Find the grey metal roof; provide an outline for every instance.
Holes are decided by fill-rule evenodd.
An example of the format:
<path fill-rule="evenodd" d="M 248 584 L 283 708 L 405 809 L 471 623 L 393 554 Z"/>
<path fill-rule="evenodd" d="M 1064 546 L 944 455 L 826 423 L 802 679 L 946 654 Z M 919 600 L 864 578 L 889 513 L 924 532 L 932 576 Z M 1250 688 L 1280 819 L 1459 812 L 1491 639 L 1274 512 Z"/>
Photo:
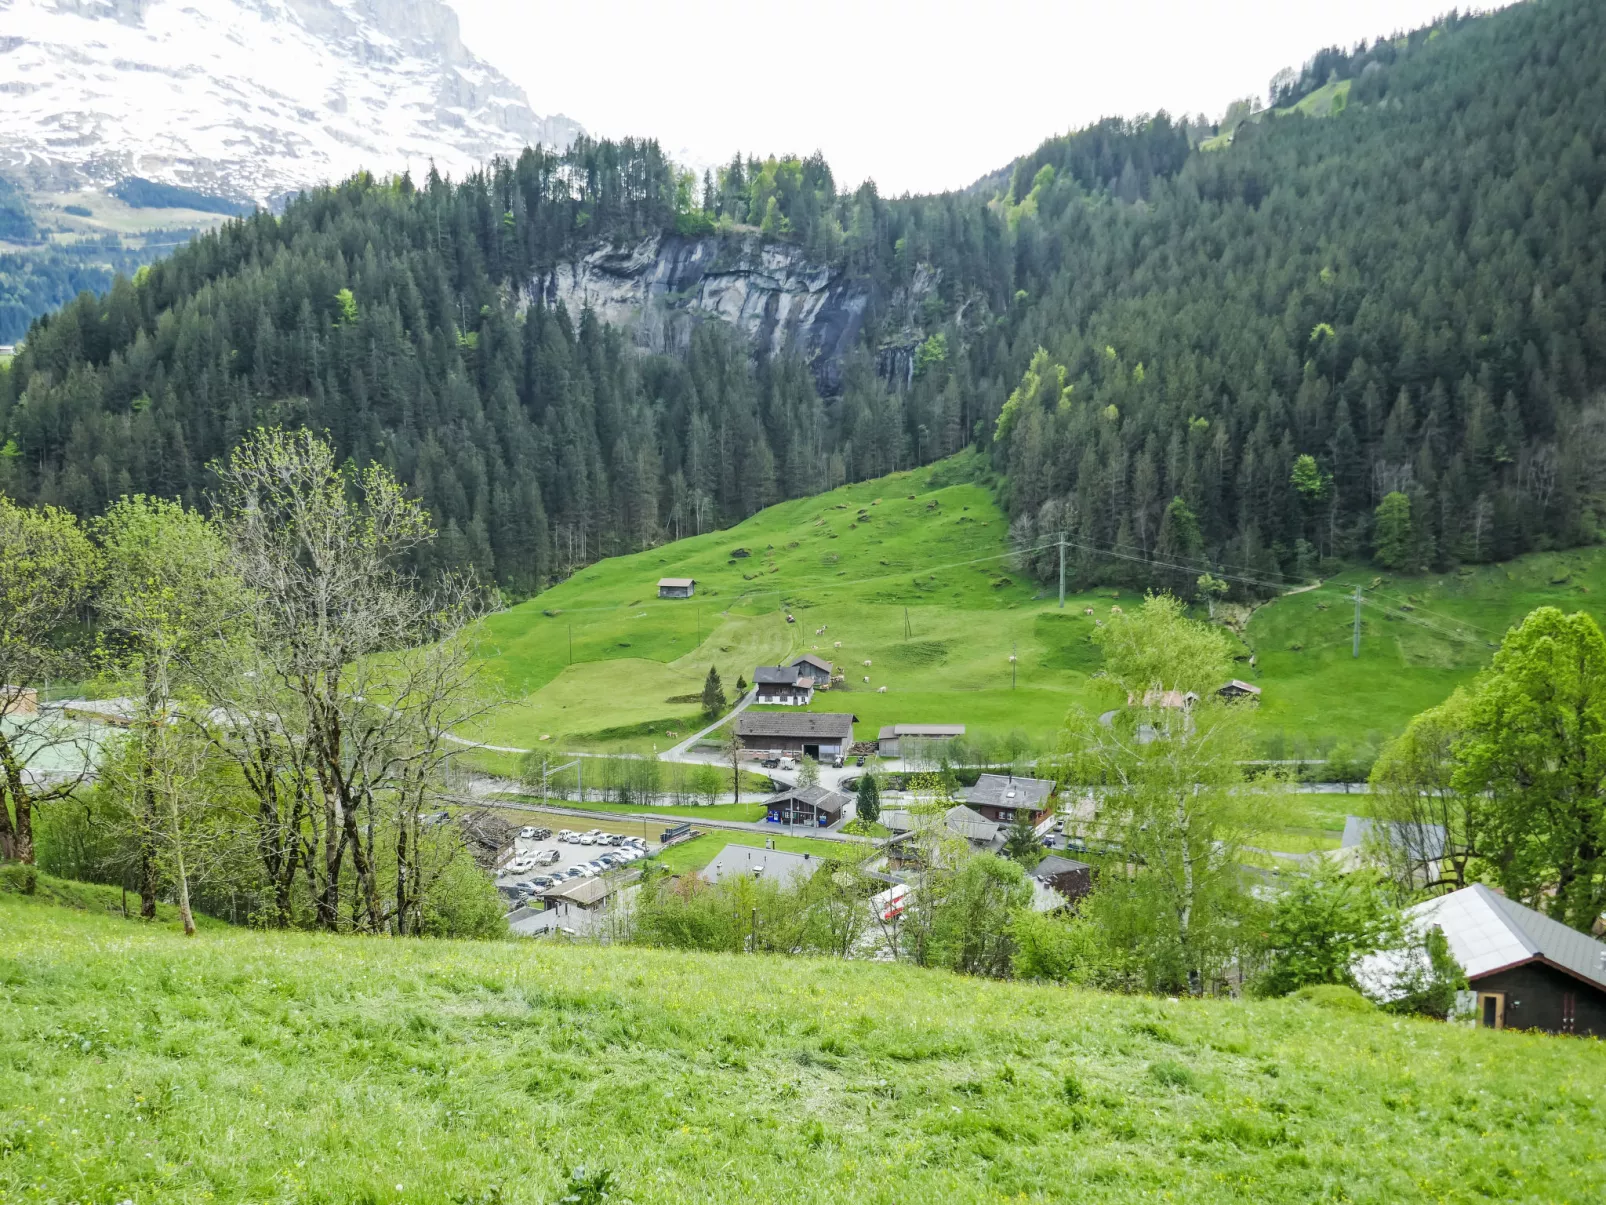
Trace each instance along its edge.
<path fill-rule="evenodd" d="M 851 741 L 854 716 L 846 713 L 822 713 L 804 712 L 762 713 L 749 710 L 738 716 L 736 730 L 739 736 L 763 737 L 767 736 L 815 739 L 825 738 L 842 741 Z"/>
<path fill-rule="evenodd" d="M 798 668 L 807 665 L 820 670 L 829 678 L 833 668 L 833 663 L 811 654 L 804 654 L 791 663 L 793 668 Z"/>
<path fill-rule="evenodd" d="M 1363 817 L 1348 815 L 1340 843 L 1343 849 L 1363 847 L 1370 841 L 1382 841 L 1416 861 L 1436 862 L 1444 859 L 1446 847 L 1446 831 L 1442 825 L 1421 825 L 1392 821 L 1376 821 Z"/>
<path fill-rule="evenodd" d="M 824 811 L 832 813 L 840 812 L 851 800 L 848 795 L 817 785 L 804 787 L 794 787 L 771 795 L 765 801 L 766 806 L 790 799 L 802 802 Z"/>
<path fill-rule="evenodd" d="M 945 821 L 951 830 L 969 840 L 976 842 L 992 842 L 998 838 L 1001 826 L 963 805 L 958 805 L 945 812 Z"/>
<path fill-rule="evenodd" d="M 982 774 L 975 785 L 965 790 L 964 797 L 967 803 L 1013 808 L 1035 807 L 1046 801 L 1052 792 L 1055 784 L 1053 780 L 1048 780 L 989 774 Z"/>
<path fill-rule="evenodd" d="M 1036 878 L 1050 878 L 1061 874 L 1092 869 L 1089 864 L 1055 855 L 1048 855 L 1042 859 L 1032 873 Z"/>
<path fill-rule="evenodd" d="M 707 882 L 714 883 L 744 875 L 781 882 L 786 887 L 809 879 L 824 863 L 824 859 L 777 850 L 769 850 L 739 845 L 726 845 L 700 874 Z"/>
<path fill-rule="evenodd" d="M 683 578 L 667 577 L 659 579 L 657 583 L 660 588 L 670 587 L 671 588 L 681 588 L 690 587 L 695 584 L 695 579 L 689 578 Z"/>
<path fill-rule="evenodd" d="M 795 685 L 799 678 L 799 672 L 795 666 L 760 666 L 755 668 L 753 681 L 755 685 Z"/>

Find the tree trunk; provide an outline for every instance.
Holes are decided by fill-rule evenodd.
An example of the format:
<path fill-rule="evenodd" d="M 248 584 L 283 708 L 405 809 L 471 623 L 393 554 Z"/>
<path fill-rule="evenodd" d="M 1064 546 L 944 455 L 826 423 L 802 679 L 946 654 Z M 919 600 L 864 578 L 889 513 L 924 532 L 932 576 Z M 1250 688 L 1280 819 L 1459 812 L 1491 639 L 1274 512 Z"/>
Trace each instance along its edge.
<path fill-rule="evenodd" d="M 0 795 L 0 856 L 31 865 L 35 860 L 31 821 L 32 799 L 22 779 L 22 769 L 14 750 L 5 736 L 0 733 L 0 767 L 5 773 L 5 789 Z M 14 821 L 6 813 L 5 794 L 9 794 L 15 811 Z"/>
<path fill-rule="evenodd" d="M 171 834 L 174 850 L 174 864 L 178 890 L 178 902 L 183 929 L 186 936 L 194 936 L 196 931 L 190 901 L 176 795 L 170 794 L 170 812 Z"/>
<path fill-rule="evenodd" d="M 152 668 L 147 657 L 144 676 L 146 713 L 145 730 L 140 742 L 139 791 L 139 805 L 141 819 L 139 891 L 141 898 L 141 917 L 149 921 L 156 917 L 157 865 L 154 836 L 159 826 L 154 779 L 155 773 L 150 748 L 154 725 L 158 722 L 158 694 Z"/>

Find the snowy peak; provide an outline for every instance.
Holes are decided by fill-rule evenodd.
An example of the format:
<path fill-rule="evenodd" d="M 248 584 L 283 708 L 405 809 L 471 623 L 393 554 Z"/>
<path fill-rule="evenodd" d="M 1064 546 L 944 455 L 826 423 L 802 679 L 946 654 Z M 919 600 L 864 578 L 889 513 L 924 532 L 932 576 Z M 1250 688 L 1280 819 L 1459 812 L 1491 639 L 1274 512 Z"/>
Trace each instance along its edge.
<path fill-rule="evenodd" d="M 420 174 L 432 159 L 441 170 L 457 176 L 497 154 L 512 154 L 532 143 L 566 147 L 582 129 L 568 117 L 535 115 L 524 92 L 462 45 L 456 13 L 441 0 L 0 0 L 0 93 L 7 94 L 6 121 L 0 125 L 0 168 L 42 187 L 103 186 L 130 175 L 260 202 L 364 168 L 383 174 L 409 168 Z"/>

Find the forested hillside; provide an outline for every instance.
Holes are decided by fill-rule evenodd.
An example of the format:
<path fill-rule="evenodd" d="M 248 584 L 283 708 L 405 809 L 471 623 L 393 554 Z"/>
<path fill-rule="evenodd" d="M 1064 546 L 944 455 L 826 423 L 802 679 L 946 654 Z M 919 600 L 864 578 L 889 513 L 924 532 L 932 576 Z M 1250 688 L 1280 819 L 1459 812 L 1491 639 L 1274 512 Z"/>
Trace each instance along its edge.
<path fill-rule="evenodd" d="M 1049 147 L 1017 174 L 1010 198 L 1031 211 L 1016 224 L 1016 284 L 1023 294 L 1010 345 L 1015 366 L 1045 347 L 996 425 L 994 457 L 1009 479 L 1008 506 L 1027 536 L 1068 530 L 1085 544 L 1144 558 L 1208 560 L 1246 577 L 1308 572 L 1320 556 L 1370 554 L 1399 569 L 1498 559 L 1538 547 L 1594 539 L 1605 449 L 1600 395 L 1606 371 L 1606 7 L 1583 0 L 1546 0 L 1428 30 L 1379 48 L 1317 56 L 1327 71 L 1354 71 L 1342 113 L 1324 120 L 1273 114 L 1240 127 L 1227 150 L 1191 153 L 1169 177 L 1170 153 L 1088 176 L 1074 138 Z M 1389 524 L 1375 532 L 1373 511 L 1392 493 Z M 1308 81 L 1281 81 L 1281 101 L 1297 100 Z"/>
<path fill-rule="evenodd" d="M 1065 530 L 1077 546 L 1079 577 L 1190 583 L 1207 563 L 1245 592 L 1314 570 L 1324 557 L 1372 556 L 1394 568 L 1439 567 L 1594 539 L 1606 435 L 1598 394 L 1606 382 L 1606 11 L 1586 0 L 1534 0 L 1488 17 L 1450 19 L 1406 37 L 1321 55 L 1275 85 L 1282 106 L 1333 86 L 1330 118 L 1274 109 L 1226 130 L 1158 115 L 1057 137 L 1014 165 L 1006 187 L 885 201 L 871 185 L 841 191 L 822 159 L 740 159 L 701 180 L 677 171 L 652 142 L 582 142 L 563 156 L 534 151 L 460 182 L 355 179 L 210 234 L 100 299 L 85 297 L 34 328 L 0 388 L 0 490 L 90 513 L 132 489 L 202 499 L 208 463 L 255 425 L 280 421 L 328 429 L 343 454 L 388 463 L 423 496 L 445 534 L 436 553 L 524 595 L 589 560 L 737 521 L 769 503 L 931 460 L 972 441 L 991 454 L 1023 547 Z M 666 233 L 789 242 L 831 275 L 865 283 L 864 345 L 842 366 L 840 394 L 824 397 L 804 362 L 761 357 L 716 322 L 697 329 L 684 356 L 643 355 L 622 332 L 547 304 L 552 270 L 602 241 L 625 246 Z"/>

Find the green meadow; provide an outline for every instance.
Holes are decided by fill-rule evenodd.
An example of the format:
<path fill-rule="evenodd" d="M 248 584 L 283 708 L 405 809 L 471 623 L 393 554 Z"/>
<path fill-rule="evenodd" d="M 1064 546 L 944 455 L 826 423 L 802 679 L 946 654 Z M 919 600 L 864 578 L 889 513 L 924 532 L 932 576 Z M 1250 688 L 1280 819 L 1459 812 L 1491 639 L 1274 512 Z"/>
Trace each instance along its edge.
<path fill-rule="evenodd" d="M 702 728 L 698 697 L 708 667 L 717 665 L 728 693 L 757 666 L 812 651 L 836 663 L 846 683 L 816 696 L 811 710 L 852 712 L 861 741 L 893 723 L 961 723 L 972 738 L 1023 750 L 1050 748 L 1071 707 L 1099 710 L 1119 704 L 1096 679 L 1100 657 L 1090 637 L 1114 607 L 1138 603 L 1136 590 L 1109 588 L 1071 593 L 1062 612 L 1054 592 L 1016 572 L 1008 555 L 1007 522 L 969 456 L 769 508 L 731 529 L 604 561 L 488 621 L 481 649 L 500 689 L 513 701 L 472 736 L 498 746 L 652 753 Z M 1254 720 L 1268 758 L 1321 758 L 1339 747 L 1373 748 L 1486 665 L 1503 632 L 1535 606 L 1549 604 L 1601 614 L 1606 592 L 1606 555 L 1591 547 L 1445 574 L 1404 577 L 1361 567 L 1261 605 L 1240 626 L 1240 675 L 1263 689 Z M 697 578 L 695 599 L 659 600 L 655 582 L 665 575 Z M 1364 588 L 1361 656 L 1351 657 L 1354 586 Z M 517 759 L 502 756 L 494 768 L 510 770 Z"/>
<path fill-rule="evenodd" d="M 0 892 L 0 1202 L 190 1203 L 323 1202 L 542 1205 L 559 1200 L 865 1202 L 1132 1201 L 1595 1202 L 1606 1196 L 1599 1137 L 1606 1120 L 1606 1050 L 1598 1042 L 1479 1030 L 1302 1003 L 1134 998 L 871 963 L 664 952 L 629 947 L 363 939 L 208 928 L 186 941 L 168 918 L 149 926 L 106 912 L 116 893 L 84 892 L 82 910 Z M 564 1196 L 603 1179 L 611 1195 Z"/>

